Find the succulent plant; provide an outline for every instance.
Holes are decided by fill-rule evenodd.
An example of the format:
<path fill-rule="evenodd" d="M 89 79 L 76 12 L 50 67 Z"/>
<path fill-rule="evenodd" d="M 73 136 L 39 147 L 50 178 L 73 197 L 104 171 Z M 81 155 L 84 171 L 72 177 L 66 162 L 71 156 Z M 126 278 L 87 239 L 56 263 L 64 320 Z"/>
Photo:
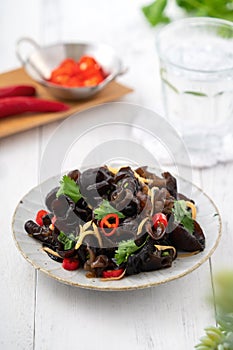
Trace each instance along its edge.
<path fill-rule="evenodd" d="M 215 279 L 216 283 L 215 301 L 216 305 L 216 316 L 217 326 L 209 327 L 205 329 L 206 334 L 200 339 L 200 343 L 194 347 L 198 350 L 233 350 L 233 271 L 225 271 L 218 274 Z"/>

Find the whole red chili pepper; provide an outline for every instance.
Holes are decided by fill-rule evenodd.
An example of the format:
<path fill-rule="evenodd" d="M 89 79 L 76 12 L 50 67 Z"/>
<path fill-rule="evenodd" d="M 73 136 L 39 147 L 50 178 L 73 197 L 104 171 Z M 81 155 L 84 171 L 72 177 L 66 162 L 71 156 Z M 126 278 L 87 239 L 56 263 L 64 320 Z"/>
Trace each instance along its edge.
<path fill-rule="evenodd" d="M 26 112 L 56 112 L 65 111 L 69 109 L 69 106 L 63 103 L 49 100 L 39 99 L 32 97 L 8 97 L 0 99 L 0 117 L 5 117 L 13 115 L 20 114 Z"/>
<path fill-rule="evenodd" d="M 111 213 L 102 218 L 101 222 L 100 223 L 100 228 L 101 228 L 104 235 L 108 237 L 113 235 L 116 231 L 116 230 L 119 225 L 119 218 L 117 214 L 113 213 Z M 106 231 L 105 228 L 110 229 L 111 229 L 110 232 Z M 110 222 L 115 221 L 112 223 Z"/>
<path fill-rule="evenodd" d="M 36 90 L 35 87 L 28 85 L 10 85 L 12 86 L 0 87 L 0 98 L 10 97 L 17 96 L 32 96 L 36 94 Z"/>

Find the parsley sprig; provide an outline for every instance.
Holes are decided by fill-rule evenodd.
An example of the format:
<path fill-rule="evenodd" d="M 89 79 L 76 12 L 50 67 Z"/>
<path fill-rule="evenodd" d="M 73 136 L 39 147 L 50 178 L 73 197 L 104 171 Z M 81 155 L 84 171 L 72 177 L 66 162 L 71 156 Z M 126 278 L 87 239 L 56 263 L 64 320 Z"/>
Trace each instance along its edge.
<path fill-rule="evenodd" d="M 75 245 L 75 238 L 73 234 L 68 235 L 68 236 L 62 231 L 60 231 L 60 233 L 58 237 L 58 241 L 64 244 L 64 250 L 68 250 L 72 249 Z"/>
<path fill-rule="evenodd" d="M 113 207 L 111 205 L 108 201 L 104 199 L 102 202 L 98 207 L 94 209 L 94 213 L 95 219 L 100 220 L 104 217 L 109 214 L 117 214 L 119 218 L 124 218 L 125 216 L 124 214 L 118 211 Z"/>
<path fill-rule="evenodd" d="M 120 242 L 117 250 L 114 257 L 115 258 L 118 265 L 119 265 L 124 262 L 127 262 L 129 256 L 139 250 L 146 242 L 146 239 L 145 241 L 141 246 L 137 246 L 134 241 L 135 240 L 128 240 L 126 241 L 122 241 Z"/>
<path fill-rule="evenodd" d="M 187 210 L 186 203 L 184 200 L 179 200 L 174 202 L 174 207 L 172 210 L 172 211 L 174 215 L 174 219 L 177 223 L 181 223 L 188 232 L 192 234 L 194 231 L 194 219 L 193 221 L 192 216 L 191 212 Z"/>
<path fill-rule="evenodd" d="M 61 181 L 60 182 L 60 187 L 56 195 L 58 197 L 61 195 L 65 195 L 72 199 L 76 204 L 80 198 L 81 200 L 82 196 L 80 192 L 80 189 L 77 183 L 67 175 L 64 175 Z"/>

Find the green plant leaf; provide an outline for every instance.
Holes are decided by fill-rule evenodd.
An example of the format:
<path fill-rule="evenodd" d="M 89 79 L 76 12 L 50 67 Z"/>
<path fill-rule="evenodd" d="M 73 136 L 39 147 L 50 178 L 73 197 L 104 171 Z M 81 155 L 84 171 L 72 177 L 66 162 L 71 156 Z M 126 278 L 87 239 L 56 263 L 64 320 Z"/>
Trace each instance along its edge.
<path fill-rule="evenodd" d="M 224 271 L 214 276 L 215 290 L 215 298 L 217 317 L 217 327 L 209 327 L 205 329 L 206 335 L 200 339 L 200 343 L 194 347 L 198 350 L 202 350 L 206 349 L 211 350 L 233 350 L 233 271 Z"/>
<path fill-rule="evenodd" d="M 233 21 L 233 0 L 176 0 L 177 6 L 184 10 L 188 15 L 195 16 L 202 16 L 220 18 L 230 21 Z M 171 20 L 164 14 L 168 1 L 166 0 L 157 0 L 142 8 L 143 13 L 151 25 L 154 26 L 160 23 L 167 23 Z M 232 30 L 226 28 L 220 28 L 219 35 L 225 38 L 232 38 Z"/>
<path fill-rule="evenodd" d="M 151 25 L 154 26 L 158 24 L 159 23 L 167 23 L 171 20 L 166 16 L 164 15 L 164 11 L 167 5 L 167 0 L 157 0 L 152 3 L 146 6 L 142 7 L 142 10 L 145 16 Z"/>

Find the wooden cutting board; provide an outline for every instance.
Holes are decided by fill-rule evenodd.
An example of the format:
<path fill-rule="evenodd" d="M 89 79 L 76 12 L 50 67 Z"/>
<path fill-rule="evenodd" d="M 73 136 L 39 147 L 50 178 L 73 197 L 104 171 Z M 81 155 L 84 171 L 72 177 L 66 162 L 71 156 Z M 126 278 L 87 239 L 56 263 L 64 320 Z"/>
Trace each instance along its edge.
<path fill-rule="evenodd" d="M 78 101 L 65 101 L 71 108 L 67 112 L 49 113 L 27 113 L 0 119 L 0 138 L 2 138 L 19 132 L 50 123 L 55 121 L 64 119 L 73 113 L 81 111 L 96 105 L 116 100 L 124 95 L 133 91 L 132 89 L 123 85 L 113 81 L 95 96 L 88 100 Z M 1 74 L 0 75 L 0 86 L 4 86 L 22 84 L 26 84 L 33 85 L 37 90 L 37 97 L 53 100 L 57 100 L 48 93 L 46 89 L 35 82 L 28 76 L 22 68 L 14 70 Z"/>

